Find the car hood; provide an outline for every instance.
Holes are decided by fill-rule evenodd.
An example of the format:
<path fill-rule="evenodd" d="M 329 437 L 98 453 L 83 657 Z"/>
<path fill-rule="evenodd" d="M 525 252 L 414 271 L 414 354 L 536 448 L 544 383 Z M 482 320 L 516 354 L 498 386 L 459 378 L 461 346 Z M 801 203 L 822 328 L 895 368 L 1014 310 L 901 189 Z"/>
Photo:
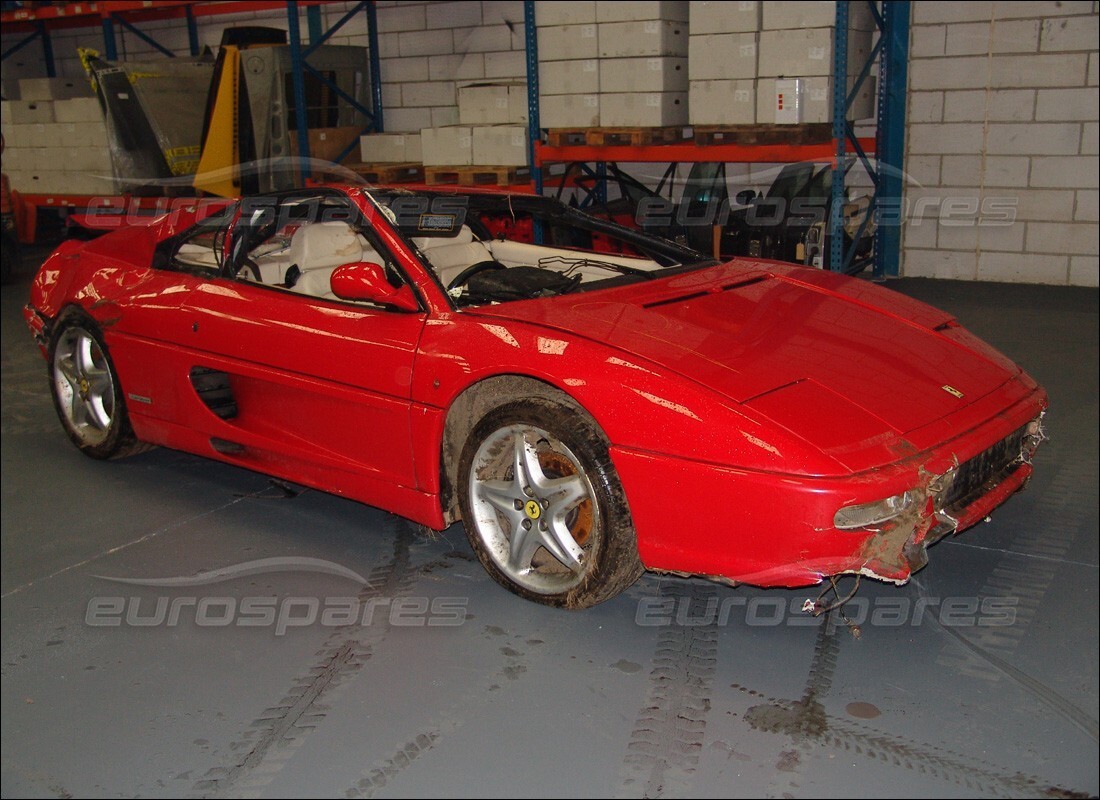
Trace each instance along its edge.
<path fill-rule="evenodd" d="M 889 434 L 902 435 L 955 412 L 998 388 L 1020 371 L 997 353 L 970 348 L 966 339 L 952 336 L 957 329 L 950 315 L 864 281 L 769 262 L 741 261 L 664 279 L 554 298 L 484 307 L 477 312 L 542 325 L 604 343 L 678 373 L 760 413 L 827 450 Z"/>

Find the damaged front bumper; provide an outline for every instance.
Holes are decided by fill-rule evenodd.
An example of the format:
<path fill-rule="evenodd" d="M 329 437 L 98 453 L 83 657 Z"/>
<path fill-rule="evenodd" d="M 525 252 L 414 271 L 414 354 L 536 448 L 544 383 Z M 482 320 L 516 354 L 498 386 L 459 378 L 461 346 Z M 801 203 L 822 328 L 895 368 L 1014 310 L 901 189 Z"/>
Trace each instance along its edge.
<path fill-rule="evenodd" d="M 43 355 L 46 356 L 48 349 L 51 332 L 50 325 L 50 321 L 37 310 L 34 306 L 27 304 L 23 309 L 24 318 L 31 332 L 35 342 L 39 347 Z"/>
<path fill-rule="evenodd" d="M 1011 405 L 948 441 L 891 465 L 852 476 L 832 478 L 759 473 L 617 447 L 610 450 L 630 503 L 641 559 L 648 569 L 703 576 L 729 583 L 793 587 L 818 584 L 832 576 L 855 574 L 901 584 L 927 563 L 927 547 L 940 539 L 976 524 L 1027 483 L 1032 473 L 1031 457 L 1045 436 L 1041 425 L 1047 398 L 1035 387 Z M 867 527 L 838 527 L 838 510 L 894 500 L 903 495 L 906 499 L 888 519 L 875 518 Z"/>

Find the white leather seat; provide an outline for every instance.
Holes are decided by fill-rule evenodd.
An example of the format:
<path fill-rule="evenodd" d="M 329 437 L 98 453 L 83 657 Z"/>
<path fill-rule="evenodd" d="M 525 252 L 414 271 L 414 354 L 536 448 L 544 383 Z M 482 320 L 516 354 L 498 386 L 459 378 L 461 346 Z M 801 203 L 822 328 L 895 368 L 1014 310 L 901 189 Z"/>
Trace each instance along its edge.
<path fill-rule="evenodd" d="M 471 229 L 464 225 L 457 236 L 449 238 L 435 237 L 417 237 L 412 240 L 429 260 L 441 283 L 445 286 L 464 269 L 479 262 L 493 260 L 492 254 L 484 244 L 475 240 Z"/>
<path fill-rule="evenodd" d="M 322 222 L 305 225 L 294 233 L 289 250 L 289 263 L 298 265 L 300 276 L 291 288 L 300 293 L 316 297 L 336 299 L 331 290 L 330 279 L 332 272 L 341 265 L 362 261 L 381 263 L 381 259 L 364 237 L 356 232 L 346 222 Z"/>

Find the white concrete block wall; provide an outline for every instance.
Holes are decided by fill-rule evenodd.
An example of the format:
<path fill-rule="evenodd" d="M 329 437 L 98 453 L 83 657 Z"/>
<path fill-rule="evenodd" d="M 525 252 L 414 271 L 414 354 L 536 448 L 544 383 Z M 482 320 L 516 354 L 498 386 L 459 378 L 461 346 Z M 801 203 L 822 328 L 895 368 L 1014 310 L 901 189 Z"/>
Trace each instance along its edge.
<path fill-rule="evenodd" d="M 416 2 L 377 2 L 377 14 L 386 129 L 390 131 L 418 131 L 423 127 L 452 124 L 457 118 L 457 86 L 484 80 L 509 81 L 526 79 L 522 0 L 420 0 Z M 58 75 L 77 78 L 84 74 L 76 54 L 79 46 L 103 51 L 101 29 L 98 25 L 54 32 L 52 39 Z M 279 10 L 201 18 L 198 29 L 200 44 L 216 49 L 225 27 L 236 24 L 254 24 L 287 29 L 286 15 Z M 4 63 L 4 97 L 15 95 L 19 78 L 46 76 L 40 53 L 33 44 Z M 188 52 L 187 30 L 181 21 L 139 23 L 139 28 L 167 48 L 182 55 Z M 132 33 L 116 25 L 116 38 L 120 59 L 162 58 L 160 53 Z M 339 45 L 368 46 L 365 12 L 350 19 L 328 42 Z M 332 25 L 356 4 L 349 2 L 322 6 L 324 27 Z M 0 47 L 7 49 L 22 37 L 11 34 L 0 36 Z M 304 36 L 307 28 L 304 12 L 300 24 Z"/>
<path fill-rule="evenodd" d="M 1098 133 L 1100 117 L 1097 86 L 1098 12 L 1094 2 L 946 2 L 915 0 L 912 8 L 906 172 L 909 178 L 906 199 L 909 211 L 903 242 L 902 269 L 904 275 L 1098 286 Z"/>

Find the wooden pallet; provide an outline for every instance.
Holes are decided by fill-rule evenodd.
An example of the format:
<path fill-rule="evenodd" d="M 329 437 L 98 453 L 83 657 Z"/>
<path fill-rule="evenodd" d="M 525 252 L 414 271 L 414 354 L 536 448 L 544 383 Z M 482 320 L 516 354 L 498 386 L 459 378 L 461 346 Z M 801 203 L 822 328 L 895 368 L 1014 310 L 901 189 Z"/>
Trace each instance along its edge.
<path fill-rule="evenodd" d="M 530 182 L 530 171 L 528 167 L 516 166 L 491 166 L 424 166 L 424 182 L 429 185 L 455 185 L 468 186 L 489 185 L 506 186 Z"/>
<path fill-rule="evenodd" d="M 346 166 L 370 183 L 383 184 L 418 183 L 424 180 L 424 165 L 417 162 L 405 162 L 407 163 L 351 164 Z"/>
<path fill-rule="evenodd" d="M 798 125 L 759 124 L 727 126 L 694 126 L 694 143 L 701 146 L 727 144 L 754 145 L 802 145 L 827 143 L 832 140 L 832 123 L 807 123 Z"/>
<path fill-rule="evenodd" d="M 548 145 L 554 147 L 575 146 L 579 146 L 587 144 L 587 134 L 590 129 L 586 128 L 565 128 L 561 129 L 551 129 L 547 131 L 547 141 Z"/>
<path fill-rule="evenodd" d="M 588 129 L 585 143 L 592 146 L 644 146 L 676 143 L 684 140 L 684 126 L 674 127 L 613 127 Z"/>
<path fill-rule="evenodd" d="M 553 147 L 578 146 L 642 146 L 677 143 L 684 140 L 684 127 L 608 127 L 606 128 L 573 128 L 551 129 L 547 132 L 547 144 Z"/>

